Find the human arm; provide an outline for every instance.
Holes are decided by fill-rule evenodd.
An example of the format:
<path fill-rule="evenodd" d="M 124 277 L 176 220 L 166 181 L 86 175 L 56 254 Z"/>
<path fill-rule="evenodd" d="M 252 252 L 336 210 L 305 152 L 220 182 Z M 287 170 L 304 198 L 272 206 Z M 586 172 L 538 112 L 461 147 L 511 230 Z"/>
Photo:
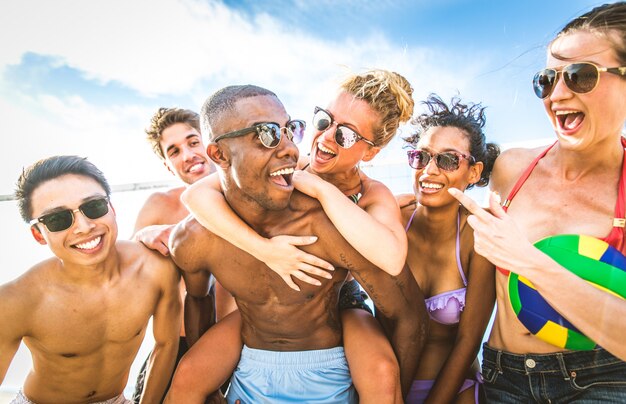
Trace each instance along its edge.
<path fill-rule="evenodd" d="M 261 236 L 253 230 L 235 214 L 227 203 L 222 193 L 218 176 L 214 174 L 193 183 L 181 196 L 182 201 L 199 222 L 211 232 L 227 240 L 232 244 L 254 256 L 280 275 L 283 280 L 293 289 L 299 290 L 291 276 L 314 285 L 321 285 L 317 279 L 310 277 L 307 273 L 330 279 L 332 275 L 327 272 L 334 270 L 331 264 L 301 250 L 295 246 L 312 244 L 316 241 L 317 237 L 278 236 L 268 239 Z"/>
<path fill-rule="evenodd" d="M 363 197 L 367 202 L 362 208 L 355 204 L 341 192 L 338 188 L 315 175 L 305 171 L 294 172 L 293 181 L 295 188 L 310 196 L 319 200 L 325 212 L 340 233 L 357 251 L 374 264 L 384 271 L 392 275 L 400 274 L 405 263 L 407 252 L 407 238 L 401 223 L 401 214 L 396 200 L 389 190 L 381 183 L 369 181 Z"/>
<path fill-rule="evenodd" d="M 178 288 L 179 278 L 177 270 L 169 260 L 165 261 L 161 259 L 161 267 L 155 269 L 158 273 L 162 287 L 153 317 L 153 332 L 155 344 L 147 364 L 146 380 L 140 403 L 155 403 L 160 401 L 164 395 L 170 376 L 173 372 L 178 349 L 180 324 L 182 320 L 182 305 Z"/>
<path fill-rule="evenodd" d="M 132 240 L 141 242 L 150 249 L 155 250 L 165 256 L 169 256 L 168 240 L 173 227 L 171 217 L 166 216 L 176 214 L 171 211 L 174 207 L 172 204 L 173 197 L 177 200 L 178 191 L 174 190 L 171 195 L 159 192 L 153 194 L 148 198 L 139 212 L 135 224 Z"/>
<path fill-rule="evenodd" d="M 186 291 L 184 313 L 184 324 L 188 345 L 190 346 L 215 322 L 215 304 L 211 286 L 212 282 L 210 269 L 207 260 L 208 254 L 216 249 L 214 242 L 216 237 L 211 234 L 192 218 L 188 217 L 176 225 L 172 232 L 169 243 L 172 259 L 180 269 L 185 283 Z"/>
<path fill-rule="evenodd" d="M 24 323 L 27 316 L 27 311 L 22 310 L 24 306 L 20 303 L 19 294 L 15 291 L 14 282 L 11 283 L 0 286 L 0 301 L 2 301 L 0 308 L 0 384 L 3 382 L 9 367 L 18 349 L 23 336 L 25 334 Z"/>
<path fill-rule="evenodd" d="M 614 319 L 626 317 L 626 301 L 599 289 L 572 273 L 535 247 L 528 241 L 514 221 L 500 206 L 498 194 L 490 193 L 489 202 L 491 214 L 480 208 L 476 202 L 459 191 L 451 188 L 450 193 L 458 199 L 473 215 L 468 218 L 468 223 L 474 228 L 475 250 L 498 267 L 506 268 L 528 279 L 542 296 L 561 314 L 584 334 L 611 353 L 621 359 L 626 361 L 626 347 L 623 343 L 623 336 L 626 331 L 626 322 L 614 321 Z"/>
<path fill-rule="evenodd" d="M 459 391 L 463 382 L 467 378 L 468 370 L 477 357 L 481 342 L 493 310 L 495 299 L 495 276 L 494 265 L 486 259 L 473 251 L 473 236 L 470 232 L 463 240 L 462 248 L 466 246 L 471 250 L 468 271 L 468 282 L 465 307 L 462 313 L 453 348 L 441 368 L 425 402 L 430 403 L 453 402 Z"/>

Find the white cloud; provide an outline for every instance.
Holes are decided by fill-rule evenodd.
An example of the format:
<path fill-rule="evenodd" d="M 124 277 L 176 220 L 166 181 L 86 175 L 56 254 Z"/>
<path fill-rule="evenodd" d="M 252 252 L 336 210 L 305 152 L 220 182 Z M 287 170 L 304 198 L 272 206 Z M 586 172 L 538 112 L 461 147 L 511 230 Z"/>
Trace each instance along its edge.
<path fill-rule="evenodd" d="M 187 96 L 199 107 L 206 97 L 218 88 L 230 84 L 254 83 L 276 91 L 292 116 L 309 119 L 313 106 L 327 103 L 340 79 L 353 70 L 359 71 L 370 68 L 385 68 L 403 73 L 415 88 L 415 99 L 422 99 L 427 93 L 436 90 L 446 94 L 465 89 L 471 79 L 483 70 L 489 58 L 475 58 L 471 64 L 459 62 L 463 56 L 411 44 L 394 45 L 384 34 L 373 32 L 361 38 L 341 38 L 337 40 L 324 40 L 302 30 L 292 21 L 285 22 L 265 13 L 250 15 L 230 9 L 222 3 L 187 0 L 134 1 L 114 0 L 105 2 L 62 0 L 51 2 L 26 0 L 2 5 L 0 12 L 0 35 L 3 51 L 0 55 L 0 67 L 18 63 L 26 51 L 54 57 L 55 65 L 65 64 L 81 72 L 85 78 L 105 83 L 115 81 L 142 94 Z M 0 193 L 12 186 L 18 169 L 50 154 L 71 153 L 90 156 L 110 178 L 111 183 L 163 178 L 162 170 L 143 139 L 142 131 L 153 111 L 131 103 L 103 107 L 92 105 L 79 94 L 64 96 L 56 94 L 22 94 L 17 101 L 12 92 L 9 99 L 0 99 L 7 117 L 0 122 L 2 133 L 22 133 L 31 141 L 28 150 L 18 156 L 13 150 L 22 150 L 24 145 L 19 139 L 10 139 L 7 150 L 7 177 L 0 180 Z M 10 89 L 12 83 L 1 83 Z"/>

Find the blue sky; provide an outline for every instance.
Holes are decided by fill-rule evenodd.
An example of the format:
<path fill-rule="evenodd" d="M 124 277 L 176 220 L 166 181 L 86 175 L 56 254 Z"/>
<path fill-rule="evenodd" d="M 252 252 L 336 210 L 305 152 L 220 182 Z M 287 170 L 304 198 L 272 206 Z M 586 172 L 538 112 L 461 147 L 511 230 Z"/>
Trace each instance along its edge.
<path fill-rule="evenodd" d="M 197 110 L 206 97 L 219 88 L 228 84 L 254 83 L 273 89 L 282 99 L 291 115 L 309 120 L 313 106 L 328 103 L 339 80 L 348 73 L 376 67 L 391 69 L 405 75 L 414 86 L 416 101 L 434 91 L 448 98 L 458 92 L 462 98 L 487 105 L 487 136 L 500 143 L 550 138 L 552 134 L 540 102 L 533 96 L 529 82 L 534 72 L 543 66 L 545 46 L 566 21 L 601 2 L 578 0 L 556 1 L 467 1 L 463 0 L 411 1 L 400 0 L 358 1 L 304 0 L 244 1 L 152 0 L 122 1 L 27 0 L 0 4 L 0 103 L 3 140 L 0 194 L 10 194 L 21 168 L 51 154 L 77 154 L 87 156 L 103 170 L 112 184 L 168 179 L 168 175 L 143 138 L 143 129 L 158 106 L 179 106 Z M 383 156 L 390 160 L 402 154 L 397 141 Z"/>

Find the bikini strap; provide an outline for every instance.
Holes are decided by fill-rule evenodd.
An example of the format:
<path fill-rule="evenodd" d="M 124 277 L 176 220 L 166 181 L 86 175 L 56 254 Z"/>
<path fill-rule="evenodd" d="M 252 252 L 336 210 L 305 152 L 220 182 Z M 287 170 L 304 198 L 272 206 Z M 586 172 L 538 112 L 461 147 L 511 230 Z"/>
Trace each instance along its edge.
<path fill-rule="evenodd" d="M 626 202 L 626 150 L 623 158 L 622 169 L 618 193 L 618 197 L 615 209 L 615 216 L 613 220 L 613 226 L 623 228 L 626 226 Z M 626 140 L 624 137 L 621 138 L 622 146 L 626 149 Z"/>
<path fill-rule="evenodd" d="M 503 211 L 507 211 L 510 204 L 512 200 L 517 193 L 528 178 L 538 163 L 552 148 L 557 142 L 555 142 L 551 145 L 533 160 L 520 177 L 514 186 L 507 198 L 502 202 Z"/>
<path fill-rule="evenodd" d="M 409 229 L 411 224 L 412 224 L 413 219 L 417 211 L 417 207 L 412 214 L 405 228 L 405 232 L 408 232 L 408 228 Z"/>
<path fill-rule="evenodd" d="M 457 217 L 457 221 L 456 244 L 456 257 L 457 267 L 465 287 L 467 287 L 468 282 L 467 281 L 465 274 L 462 267 L 460 255 L 460 214 L 461 216 L 460 209 L 459 210 Z"/>

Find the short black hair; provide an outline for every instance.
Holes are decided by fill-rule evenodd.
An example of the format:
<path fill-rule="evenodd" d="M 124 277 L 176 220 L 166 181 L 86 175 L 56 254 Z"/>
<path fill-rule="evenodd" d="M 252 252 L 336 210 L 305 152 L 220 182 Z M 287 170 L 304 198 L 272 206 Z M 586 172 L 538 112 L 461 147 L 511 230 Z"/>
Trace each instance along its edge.
<path fill-rule="evenodd" d="M 212 128 L 224 114 L 232 111 L 236 102 L 242 99 L 258 96 L 272 96 L 278 98 L 274 92 L 261 87 L 247 84 L 249 85 L 234 85 L 225 87 L 217 91 L 207 99 L 203 105 L 200 113 L 201 119 L 201 128 L 202 134 L 207 140 L 211 140 L 216 136 L 213 132 Z"/>
<path fill-rule="evenodd" d="M 21 217 L 27 224 L 32 218 L 32 202 L 31 197 L 35 189 L 43 183 L 57 178 L 67 174 L 71 174 L 80 175 L 91 178 L 100 184 L 109 198 L 111 192 L 110 187 L 103 173 L 93 164 L 83 157 L 66 155 L 64 156 L 55 156 L 39 160 L 30 166 L 24 169 L 18 180 L 16 185 L 15 196 L 18 202 L 18 206 Z"/>

